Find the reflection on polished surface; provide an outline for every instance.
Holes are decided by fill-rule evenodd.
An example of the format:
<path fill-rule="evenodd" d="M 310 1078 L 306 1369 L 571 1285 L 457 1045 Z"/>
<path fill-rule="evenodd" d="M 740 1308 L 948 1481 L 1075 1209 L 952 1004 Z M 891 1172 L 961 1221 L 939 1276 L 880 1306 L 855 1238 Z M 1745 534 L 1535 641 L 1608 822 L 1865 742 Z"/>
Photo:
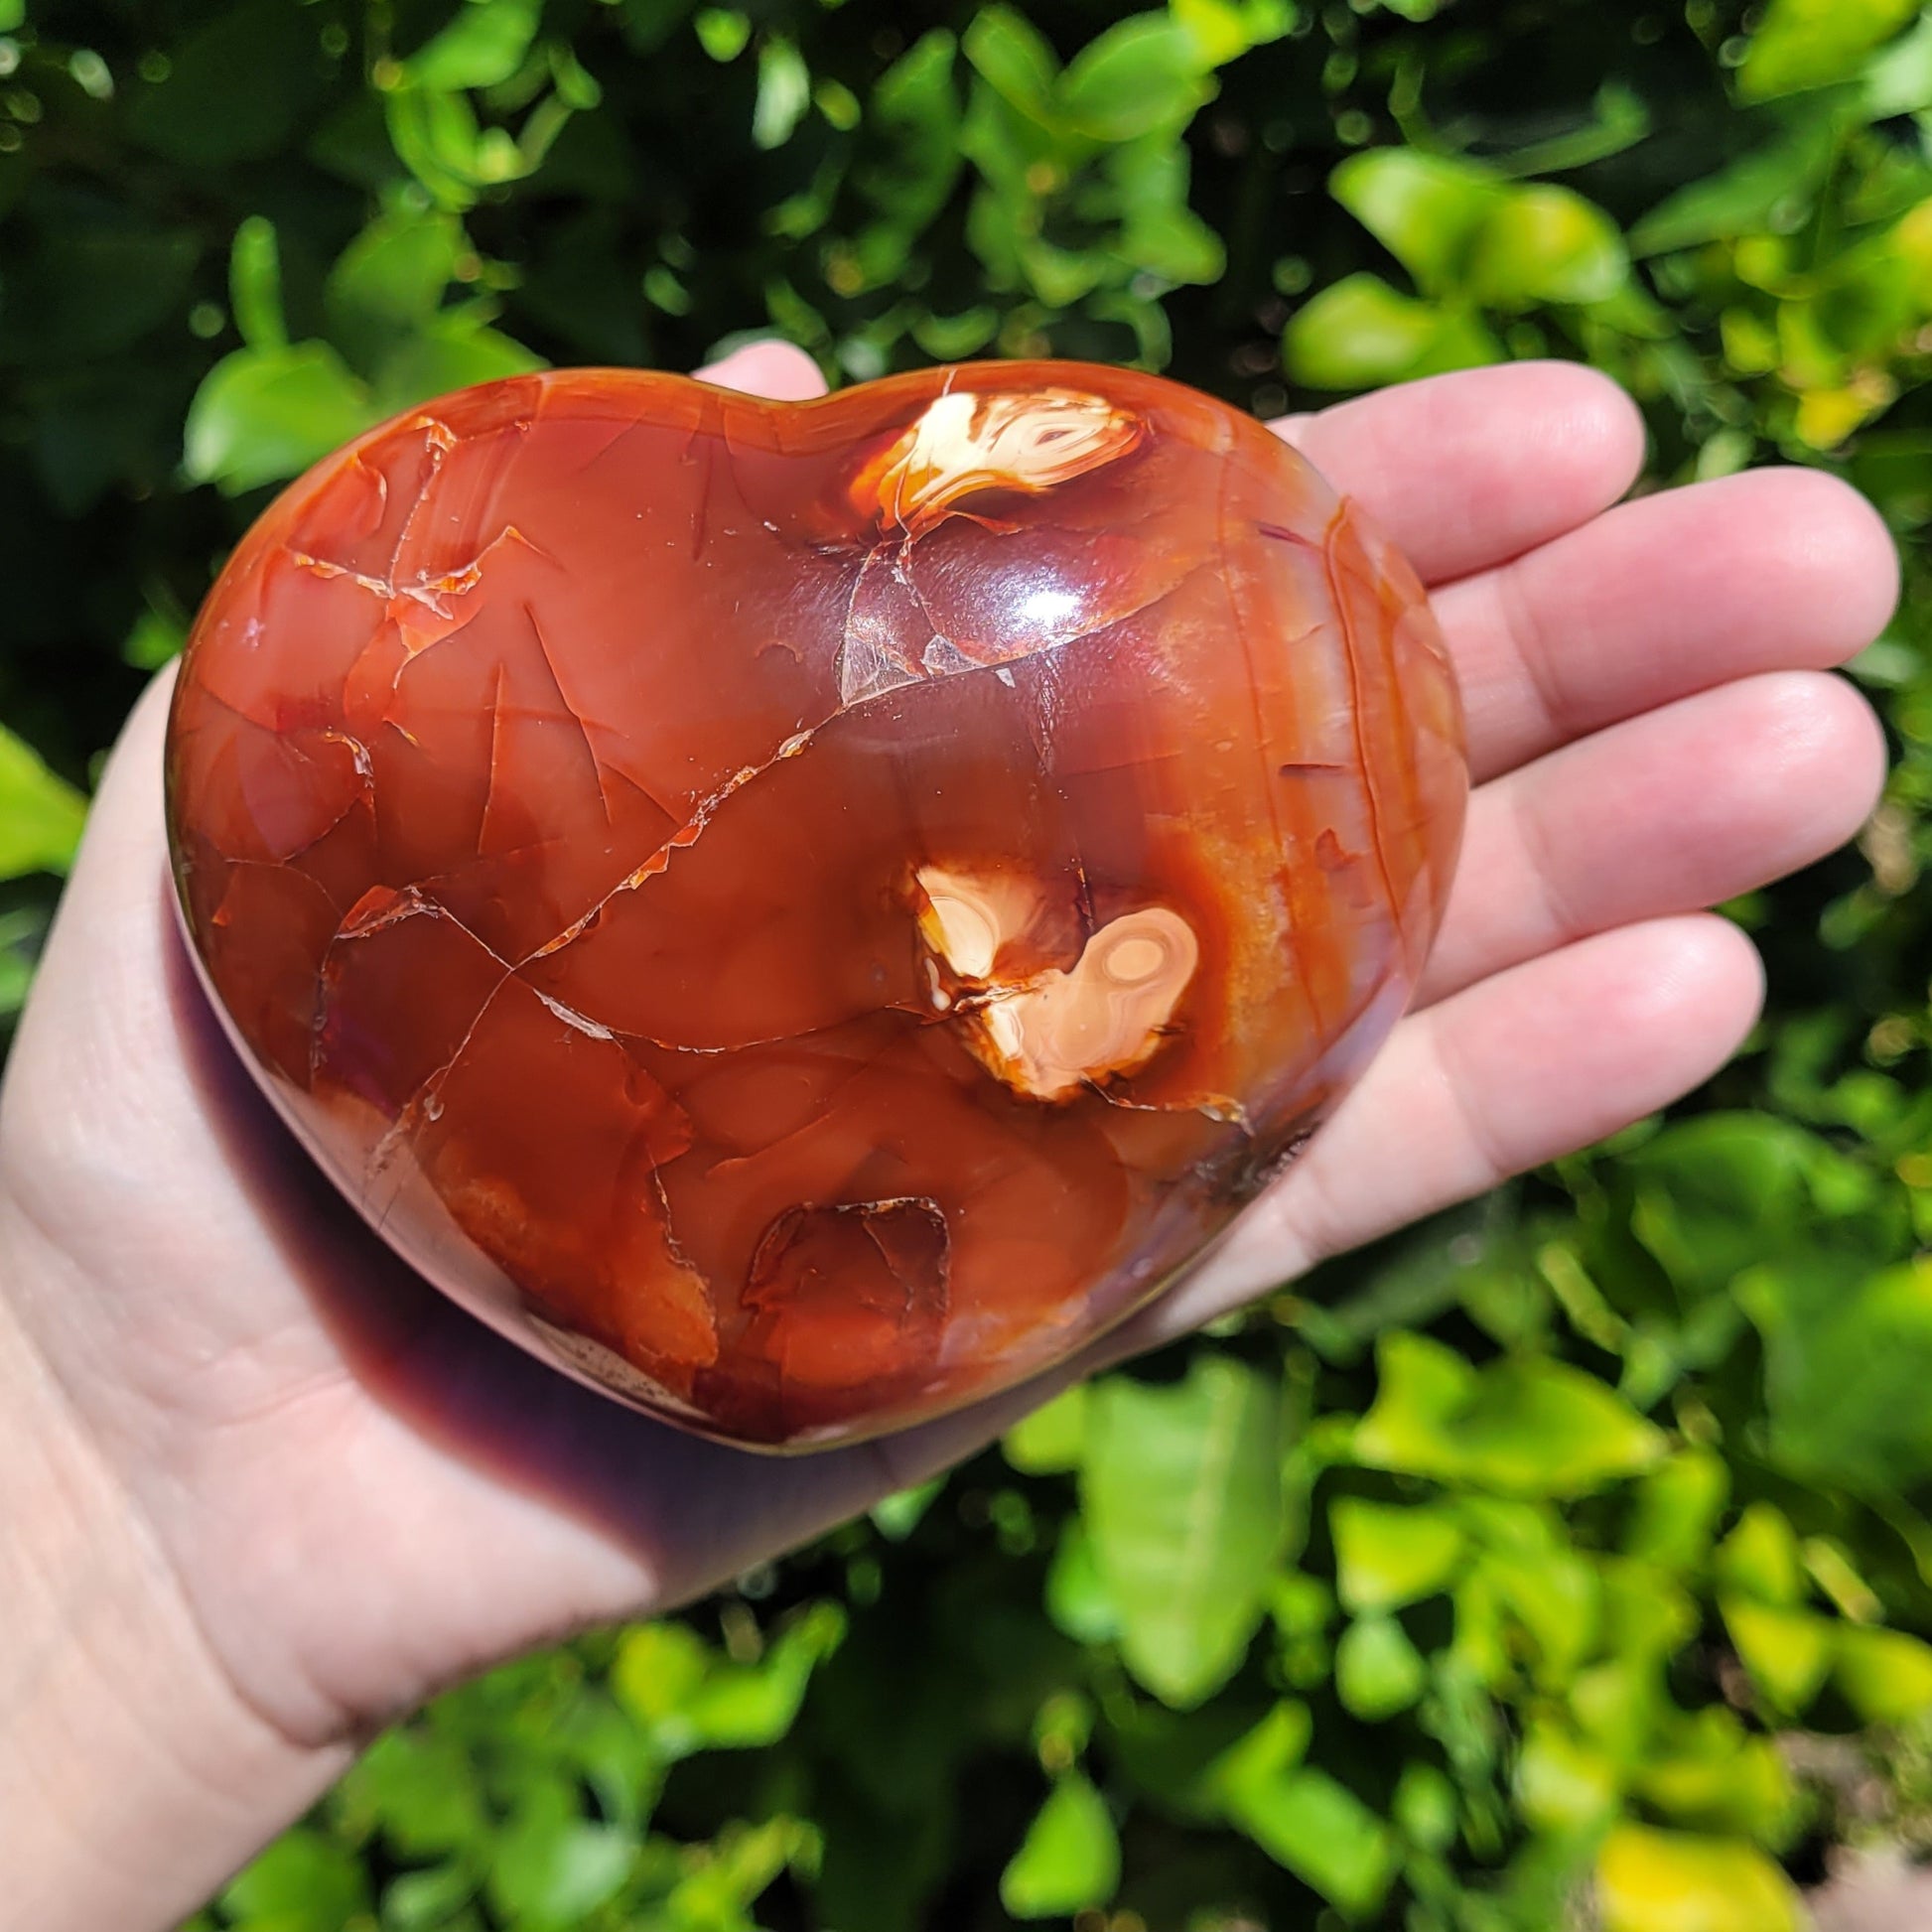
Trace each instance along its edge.
<path fill-rule="evenodd" d="M 448 398 L 375 431 L 289 489 L 241 544 L 196 624 L 170 725 L 169 819 L 185 922 L 210 989 L 283 1115 L 375 1226 L 430 1277 L 508 1332 L 630 1400 L 730 1441 L 798 1449 L 938 1414 L 1057 1360 L 1156 1293 L 1265 1182 L 1358 1073 L 1413 988 L 1446 894 L 1466 792 L 1455 696 L 1434 622 L 1408 567 L 1295 455 L 1255 422 L 1160 378 L 1070 363 L 928 370 L 807 404 L 767 404 L 669 376 L 598 371 L 519 377 Z"/>

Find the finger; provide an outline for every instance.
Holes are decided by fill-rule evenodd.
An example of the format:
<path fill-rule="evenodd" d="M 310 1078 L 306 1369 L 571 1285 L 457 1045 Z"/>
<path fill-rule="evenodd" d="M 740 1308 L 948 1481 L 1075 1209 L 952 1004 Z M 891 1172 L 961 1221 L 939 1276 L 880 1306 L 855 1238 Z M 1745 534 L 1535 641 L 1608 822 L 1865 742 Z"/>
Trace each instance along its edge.
<path fill-rule="evenodd" d="M 1433 600 L 1456 663 L 1464 701 L 1473 775 L 1481 779 L 1603 725 L 1729 679 L 1776 669 L 1824 669 L 1843 663 L 1880 633 L 1897 600 L 1896 548 L 1877 513 L 1851 487 L 1817 471 L 1783 469 L 1756 472 L 1634 500 L 1507 565 L 1441 589 Z"/>
<path fill-rule="evenodd" d="M 0 1099 L 0 1141 L 10 1174 L 64 1164 L 107 1186 L 118 1163 L 130 1173 L 143 1173 L 171 1153 L 177 1123 L 167 1119 L 166 1057 L 156 1046 L 176 1036 L 175 974 L 170 969 L 172 898 L 163 816 L 162 746 L 175 666 L 158 673 L 135 705 L 105 764 L 21 1021 Z M 17 1159 L 22 1147 L 32 1148 L 33 1162 Z"/>
<path fill-rule="evenodd" d="M 1762 996 L 1762 972 L 1753 949 L 1734 925 L 1698 914 L 1605 932 L 1493 977 L 1402 1023 L 1380 1057 L 1288 1173 L 1253 1206 L 1210 1262 L 1105 1342 L 1087 1370 L 1165 1341 L 1225 1313 L 1329 1255 L 1360 1245 L 1616 1131 L 1693 1089 L 1725 1063 L 1753 1024 Z"/>
<path fill-rule="evenodd" d="M 696 371 L 697 378 L 722 387 L 774 400 L 809 400 L 826 394 L 826 382 L 816 362 L 802 349 L 790 344 L 774 340 L 749 344 Z"/>
<path fill-rule="evenodd" d="M 1426 583 L 1438 583 L 1500 563 L 1585 522 L 1621 497 L 1639 473 L 1644 444 L 1642 421 L 1631 399 L 1610 379 L 1580 365 L 1550 360 L 1476 369 L 1411 382 L 1273 425 L 1343 492 L 1361 503 L 1407 556 Z"/>
<path fill-rule="evenodd" d="M 1592 932 L 1718 904 L 1811 863 L 1852 837 L 1876 803 L 1886 769 L 1883 734 L 1871 709 L 1844 679 L 1814 672 L 1785 672 L 1734 682 L 1609 728 L 1483 786 L 1475 794 L 1448 910 L 1416 999 L 1419 1007 Z"/>

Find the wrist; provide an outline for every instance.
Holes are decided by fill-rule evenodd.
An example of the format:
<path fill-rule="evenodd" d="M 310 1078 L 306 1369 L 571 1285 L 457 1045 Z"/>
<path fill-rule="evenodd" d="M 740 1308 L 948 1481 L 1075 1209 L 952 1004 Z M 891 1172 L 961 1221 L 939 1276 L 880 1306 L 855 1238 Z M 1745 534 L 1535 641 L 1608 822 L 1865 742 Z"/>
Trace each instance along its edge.
<path fill-rule="evenodd" d="M 347 1745 L 317 1750 L 294 1743 L 244 1702 L 209 1649 L 163 1555 L 0 1293 L 0 1932 L 142 1932 L 174 1925 L 321 1792 L 349 1761 Z M 23 1268 L 61 1265 L 12 1223 L 0 1228 L 0 1290 Z"/>

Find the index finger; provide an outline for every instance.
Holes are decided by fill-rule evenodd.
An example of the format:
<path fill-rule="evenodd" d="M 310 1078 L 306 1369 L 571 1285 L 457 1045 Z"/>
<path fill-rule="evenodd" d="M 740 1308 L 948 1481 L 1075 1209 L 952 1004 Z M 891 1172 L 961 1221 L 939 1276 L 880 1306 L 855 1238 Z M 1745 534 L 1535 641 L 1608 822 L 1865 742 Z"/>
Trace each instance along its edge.
<path fill-rule="evenodd" d="M 1358 501 L 1404 553 L 1427 585 L 1434 585 L 1499 564 L 1587 522 L 1623 496 L 1640 472 L 1644 448 L 1643 422 L 1631 398 L 1612 380 L 1583 365 L 1544 360 L 1479 368 L 1410 382 L 1271 425 L 1314 464 L 1338 491 Z"/>

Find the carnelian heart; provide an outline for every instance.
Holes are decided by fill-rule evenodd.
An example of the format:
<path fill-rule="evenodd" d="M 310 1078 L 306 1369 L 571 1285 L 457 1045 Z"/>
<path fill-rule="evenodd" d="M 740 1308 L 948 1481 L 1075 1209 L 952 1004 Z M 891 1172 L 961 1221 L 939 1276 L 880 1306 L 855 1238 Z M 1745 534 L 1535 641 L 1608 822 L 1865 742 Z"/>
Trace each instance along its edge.
<path fill-rule="evenodd" d="M 272 1099 L 345 1192 L 410 1262 L 494 1324 L 610 1391 L 709 1435 L 791 1449 L 855 1439 L 949 1410 L 1057 1361 L 1163 1288 L 1273 1174 L 1363 1066 L 1411 994 L 1444 900 L 1466 798 L 1457 700 L 1436 626 L 1408 566 L 1301 458 L 1253 420 L 1161 378 L 1080 364 L 1008 363 L 917 372 L 807 404 L 768 404 L 668 375 L 579 370 L 490 383 L 394 420 L 314 469 L 264 514 L 218 579 L 190 639 L 169 728 L 168 814 L 180 903 L 208 987 Z"/>

